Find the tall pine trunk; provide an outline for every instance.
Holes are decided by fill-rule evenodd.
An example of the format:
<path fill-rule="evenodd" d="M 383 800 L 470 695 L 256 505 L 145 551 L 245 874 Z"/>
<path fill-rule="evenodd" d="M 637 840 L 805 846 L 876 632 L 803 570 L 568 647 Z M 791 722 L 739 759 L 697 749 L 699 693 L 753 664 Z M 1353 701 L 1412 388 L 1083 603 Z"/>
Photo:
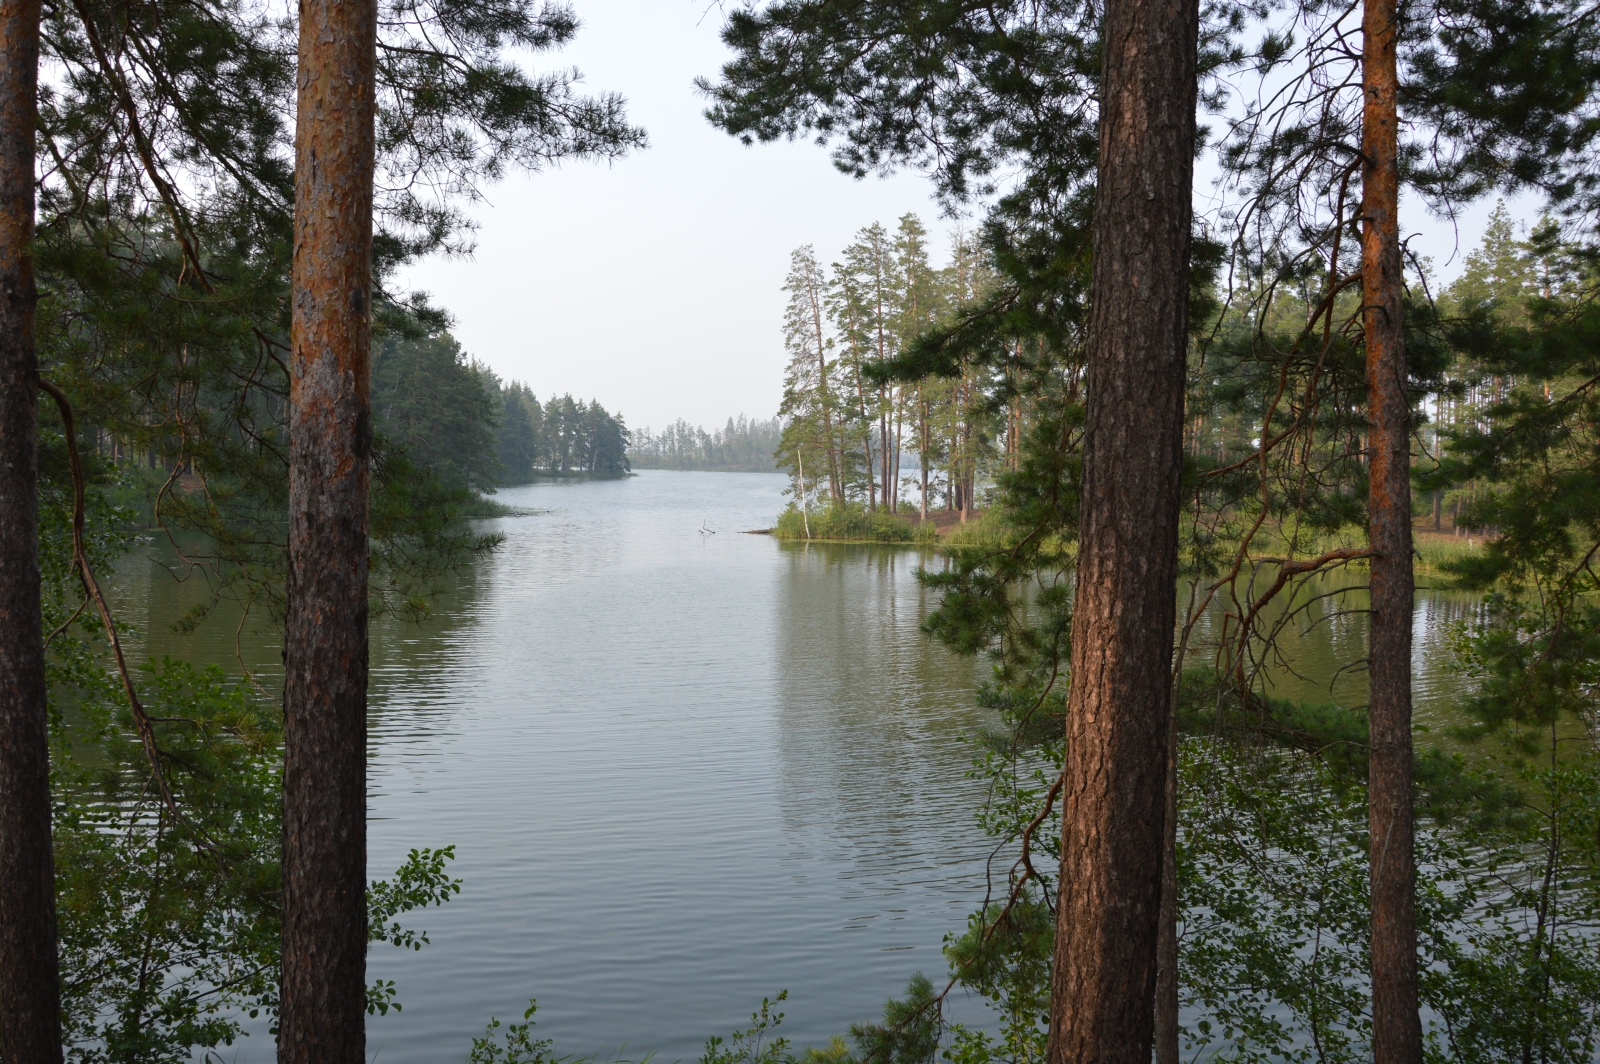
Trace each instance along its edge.
<path fill-rule="evenodd" d="M 376 9 L 374 0 L 301 0 L 300 15 L 291 386 L 288 610 L 285 634 L 285 740 L 282 981 L 278 1059 L 281 1064 L 364 1064 L 366 917 L 365 747 L 368 640 L 368 472 L 372 430 L 369 407 Z"/>
<path fill-rule="evenodd" d="M 895 404 L 892 419 L 892 443 L 893 447 L 891 484 L 895 485 L 893 495 L 895 506 L 895 512 L 898 512 L 905 408 L 905 393 L 902 389 L 891 393 L 895 396 Z"/>
<path fill-rule="evenodd" d="M 879 400 L 879 448 L 880 483 L 882 487 L 882 500 L 884 508 L 890 513 L 894 512 L 895 495 L 891 488 L 891 463 L 888 400 L 880 387 Z"/>
<path fill-rule="evenodd" d="M 1410 666 L 1414 591 L 1409 446 L 1409 407 L 1402 313 L 1403 271 L 1398 231 L 1397 0 L 1366 0 L 1363 21 L 1363 216 L 1362 273 L 1369 435 L 1369 521 L 1371 606 L 1369 656 L 1370 775 L 1369 804 L 1373 1022 L 1374 1064 L 1420 1064 L 1422 1053 L 1416 954 Z"/>
<path fill-rule="evenodd" d="M 62 1058 L 49 779 L 49 757 L 38 541 L 38 369 L 34 338 L 35 285 L 30 250 L 34 232 L 35 190 L 34 148 L 40 16 L 39 0 L 0 1 L 0 1056 L 9 1064 L 57 1064 Z"/>
<path fill-rule="evenodd" d="M 819 295 L 813 291 L 811 298 L 814 332 L 817 350 L 819 398 L 824 420 L 824 434 L 827 441 L 827 452 L 830 498 L 836 503 L 843 503 L 843 496 L 838 455 L 839 449 L 836 444 L 832 422 L 828 386 L 825 337 L 822 319 L 822 303 Z"/>
<path fill-rule="evenodd" d="M 1157 970 L 1154 1027 L 1155 1064 L 1180 1064 L 1180 1007 L 1178 917 L 1176 853 L 1178 806 L 1178 735 L 1176 710 L 1169 714 L 1167 757 L 1164 802 L 1165 815 L 1157 949 Z"/>
<path fill-rule="evenodd" d="M 1170 712 L 1187 332 L 1198 21 L 1197 0 L 1109 0 L 1106 6 L 1086 428 L 1067 726 L 1062 852 L 1047 1057 L 1051 1064 L 1149 1064 L 1152 1050 Z"/>
<path fill-rule="evenodd" d="M 928 516 L 929 468 L 929 447 L 928 402 L 923 397 L 923 383 L 919 380 L 917 387 L 919 414 L 919 464 L 920 486 L 920 520 L 925 523 Z"/>
<path fill-rule="evenodd" d="M 874 510 L 876 506 L 875 474 L 873 466 L 872 443 L 872 425 L 868 415 L 861 366 L 862 354 L 851 340 L 852 368 L 855 390 L 858 402 L 858 414 L 861 425 L 863 448 L 863 466 L 867 480 L 869 510 Z"/>

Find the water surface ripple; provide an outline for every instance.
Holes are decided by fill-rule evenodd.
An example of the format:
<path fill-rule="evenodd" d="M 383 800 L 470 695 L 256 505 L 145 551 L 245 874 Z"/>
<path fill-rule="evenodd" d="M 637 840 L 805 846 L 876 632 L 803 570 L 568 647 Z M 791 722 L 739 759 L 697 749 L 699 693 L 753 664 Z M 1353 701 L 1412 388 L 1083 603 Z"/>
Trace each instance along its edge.
<path fill-rule="evenodd" d="M 375 948 L 371 976 L 396 979 L 405 1010 L 369 1024 L 369 1050 L 378 1061 L 405 1064 L 458 1060 L 492 1013 L 505 1019 L 539 998 L 539 1030 L 566 1052 L 657 1053 L 665 1060 L 697 1057 L 705 1037 L 737 1026 L 768 993 L 789 989 L 785 1027 L 803 1046 L 869 1017 L 915 971 L 942 972 L 941 940 L 982 897 L 984 842 L 971 817 L 979 785 L 964 778 L 971 750 L 959 740 L 982 723 L 972 701 L 978 667 L 934 647 L 917 627 L 930 604 L 915 580 L 916 553 L 845 547 L 791 547 L 740 531 L 767 525 L 782 505 L 782 476 L 649 472 L 626 481 L 539 485 L 502 491 L 501 501 L 540 512 L 489 523 L 507 537 L 503 548 L 420 629 L 386 622 L 374 631 L 371 732 L 371 865 L 374 876 L 393 869 L 411 846 L 456 844 L 463 894 L 418 918 L 433 943 L 417 955 Z"/>
<path fill-rule="evenodd" d="M 915 580 L 916 567 L 934 557 L 885 547 L 791 544 L 740 532 L 768 525 L 785 503 L 783 475 L 649 472 L 626 480 L 532 485 L 503 491 L 499 499 L 526 512 L 482 524 L 506 537 L 502 550 L 460 578 L 420 626 L 382 617 L 373 624 L 370 718 L 370 868 L 374 878 L 392 873 L 412 847 L 455 845 L 464 891 L 444 907 L 412 915 L 432 941 L 418 954 L 375 946 L 369 976 L 395 980 L 405 1010 L 369 1022 L 369 1058 L 382 1064 L 459 1062 L 491 1016 L 519 1018 L 530 996 L 539 998 L 538 1034 L 556 1039 L 558 1052 L 693 1060 L 707 1037 L 738 1027 L 764 996 L 788 988 L 783 1031 L 804 1047 L 874 1015 L 916 970 L 942 975 L 941 942 L 983 898 L 986 845 L 972 818 L 983 785 L 966 777 L 973 748 L 962 740 L 988 723 L 973 701 L 983 663 L 953 657 L 918 630 L 933 601 Z M 236 614 L 220 613 L 191 636 L 172 633 L 169 621 L 207 595 L 202 582 L 168 580 L 169 558 L 118 566 L 113 594 L 141 651 L 251 668 L 270 687 L 282 676 L 278 643 L 264 622 L 244 625 L 235 657 Z M 1292 659 L 1272 668 L 1272 690 L 1297 699 L 1361 704 L 1366 677 L 1341 666 L 1364 657 L 1364 595 L 1318 598 L 1284 630 Z M 1433 591 L 1418 595 L 1416 668 L 1418 723 L 1447 721 L 1462 681 L 1447 669 L 1446 625 L 1476 615 L 1474 597 Z M 227 1055 L 238 1062 L 271 1060 L 271 1041 L 258 1030 Z M 1223 628 L 1221 606 L 1196 629 L 1197 648 Z M 977 1019 L 974 1002 L 955 1001 L 955 1018 Z M 1317 595 L 1358 577 L 1338 576 L 1300 597 Z"/>

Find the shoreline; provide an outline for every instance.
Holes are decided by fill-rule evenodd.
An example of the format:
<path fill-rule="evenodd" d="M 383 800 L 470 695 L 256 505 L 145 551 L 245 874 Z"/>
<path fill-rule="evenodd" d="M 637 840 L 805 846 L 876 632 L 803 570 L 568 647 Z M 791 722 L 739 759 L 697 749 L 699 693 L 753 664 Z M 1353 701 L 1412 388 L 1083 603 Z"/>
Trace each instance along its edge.
<path fill-rule="evenodd" d="M 969 511 L 963 521 L 960 511 L 946 510 L 931 511 L 923 521 L 919 510 L 908 515 L 887 513 L 880 510 L 875 512 L 877 516 L 886 517 L 906 535 L 890 537 L 878 535 L 805 535 L 792 528 L 784 528 L 784 523 L 794 524 L 793 518 L 786 514 L 777 525 L 764 529 L 748 530 L 745 534 L 770 535 L 784 542 L 839 543 L 870 544 L 935 550 L 950 547 L 972 546 L 977 544 L 958 541 L 962 533 L 970 530 L 977 533 L 977 538 L 982 539 L 988 526 L 986 509 Z"/>

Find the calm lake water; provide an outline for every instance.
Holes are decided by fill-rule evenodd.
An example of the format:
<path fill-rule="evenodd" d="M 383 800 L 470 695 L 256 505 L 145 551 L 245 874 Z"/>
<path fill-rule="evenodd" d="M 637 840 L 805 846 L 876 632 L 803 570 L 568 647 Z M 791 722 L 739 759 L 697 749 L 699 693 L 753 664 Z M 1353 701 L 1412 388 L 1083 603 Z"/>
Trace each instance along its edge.
<path fill-rule="evenodd" d="M 411 847 L 455 845 L 463 892 L 446 906 L 412 915 L 433 941 L 418 954 L 375 946 L 369 976 L 396 980 L 404 1011 L 369 1022 L 369 1058 L 384 1064 L 459 1062 L 491 1016 L 519 1018 L 530 996 L 539 999 L 538 1030 L 563 1052 L 696 1059 L 706 1038 L 741 1025 L 765 995 L 788 989 L 783 1031 L 804 1047 L 870 1017 L 920 969 L 937 980 L 945 969 L 939 946 L 984 897 L 986 845 L 972 818 L 982 785 L 965 777 L 972 751 L 963 740 L 987 723 L 973 701 L 983 664 L 953 657 L 918 631 L 932 602 L 913 574 L 932 555 L 881 547 L 789 544 L 740 532 L 768 526 L 783 504 L 783 475 L 649 472 L 621 481 L 537 485 L 503 491 L 500 500 L 530 513 L 484 523 L 506 536 L 504 547 L 448 592 L 421 626 L 380 619 L 373 628 L 370 740 L 371 875 L 390 874 Z M 165 559 L 138 554 L 118 569 L 116 599 L 148 651 L 251 668 L 271 687 L 282 669 L 275 642 L 249 627 L 222 612 L 192 637 L 171 633 L 170 620 L 206 594 L 201 581 L 174 582 Z M 1348 672 L 1329 687 L 1337 663 L 1360 657 L 1361 617 L 1333 617 L 1296 640 L 1299 677 L 1279 671 L 1282 693 L 1359 704 L 1365 678 Z M 1443 717 L 1457 682 L 1443 670 L 1442 622 L 1467 615 L 1472 600 L 1424 594 L 1417 605 L 1419 718 Z M 269 1062 L 271 1042 L 260 1032 L 229 1053 L 229 1060 Z M 981 1016 L 973 1002 L 956 1002 L 957 1019 Z"/>
<path fill-rule="evenodd" d="M 418 954 L 375 946 L 369 976 L 396 980 L 405 1011 L 369 1022 L 369 1054 L 383 1064 L 459 1061 L 492 1015 L 515 1018 L 537 997 L 539 1030 L 563 1052 L 696 1059 L 706 1038 L 741 1026 L 763 997 L 788 988 L 783 1030 L 805 1046 L 869 1017 L 918 970 L 942 973 L 941 941 L 983 897 L 985 844 L 971 817 L 981 786 L 964 778 L 972 751 L 961 740 L 984 724 L 973 697 L 980 666 L 936 647 L 917 628 L 931 603 L 914 579 L 918 553 L 848 546 L 791 546 L 740 531 L 767 527 L 784 504 L 782 475 L 647 472 L 623 481 L 538 485 L 502 491 L 501 501 L 538 512 L 489 522 L 507 541 L 418 626 L 383 620 L 373 628 L 370 752 L 371 875 L 392 873 L 412 847 L 456 845 L 463 892 L 444 907 L 413 915 L 433 941 Z M 229 617 L 186 639 L 166 627 L 204 588 L 173 582 L 158 562 L 135 559 L 117 574 L 119 598 L 154 650 L 237 666 Z M 246 629 L 240 644 L 246 665 L 275 681 L 277 649 Z M 238 1060 L 270 1061 L 270 1044 L 260 1035 L 244 1041 Z"/>

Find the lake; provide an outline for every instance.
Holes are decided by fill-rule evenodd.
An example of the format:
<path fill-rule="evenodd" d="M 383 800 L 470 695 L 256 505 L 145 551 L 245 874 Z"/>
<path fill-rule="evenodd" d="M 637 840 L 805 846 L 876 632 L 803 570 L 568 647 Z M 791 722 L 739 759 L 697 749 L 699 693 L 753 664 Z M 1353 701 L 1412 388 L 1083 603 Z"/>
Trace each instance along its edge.
<path fill-rule="evenodd" d="M 396 980 L 405 1011 L 369 1022 L 369 1054 L 385 1064 L 458 1061 L 491 1016 L 519 1018 L 530 996 L 539 999 L 538 1030 L 562 1051 L 696 1059 L 706 1038 L 741 1026 L 763 997 L 788 988 L 784 1029 L 803 1046 L 874 1015 L 917 969 L 942 973 L 941 941 L 983 898 L 985 841 L 971 817 L 982 786 L 964 778 L 972 751 L 961 739 L 984 723 L 973 696 L 981 665 L 949 655 L 917 630 L 931 603 L 914 578 L 918 553 L 853 546 L 792 545 L 740 532 L 768 526 L 783 504 L 783 475 L 647 472 L 628 480 L 546 484 L 503 490 L 500 501 L 538 512 L 485 523 L 506 535 L 504 547 L 443 598 L 421 626 L 383 619 L 373 626 L 370 738 L 371 875 L 392 873 L 412 847 L 456 845 L 463 892 L 444 907 L 413 915 L 433 942 L 418 954 L 375 946 L 369 976 Z M 169 632 L 169 621 L 204 593 L 198 580 L 175 584 L 162 560 L 125 563 L 115 579 L 122 612 L 141 627 L 152 651 L 220 662 L 235 672 L 233 615 L 220 615 L 191 638 Z M 246 629 L 239 643 L 245 663 L 275 688 L 276 646 Z M 242 1042 L 238 1060 L 270 1060 L 270 1046 L 259 1036 Z"/>
<path fill-rule="evenodd" d="M 984 664 L 950 655 L 918 630 L 933 603 L 914 575 L 938 556 L 887 547 L 785 543 L 742 531 L 767 527 L 784 504 L 784 475 L 650 471 L 628 480 L 542 484 L 503 490 L 499 499 L 528 513 L 482 523 L 506 536 L 502 549 L 452 586 L 420 626 L 383 618 L 373 624 L 370 735 L 371 875 L 390 874 L 411 847 L 455 845 L 463 892 L 444 907 L 412 915 L 432 940 L 419 954 L 375 946 L 368 975 L 396 981 L 404 1011 L 369 1022 L 369 1058 L 384 1064 L 460 1061 L 491 1016 L 519 1018 L 530 996 L 539 999 L 538 1032 L 564 1053 L 697 1058 L 707 1037 L 743 1025 L 762 997 L 789 990 L 782 1031 L 804 1047 L 870 1017 L 920 969 L 939 982 L 942 942 L 984 898 L 987 845 L 972 816 L 983 785 L 967 778 L 973 734 L 987 722 L 973 698 Z M 282 669 L 275 641 L 224 610 L 189 637 L 170 632 L 170 620 L 206 594 L 199 578 L 177 583 L 154 545 L 118 567 L 115 597 L 122 615 L 141 628 L 140 649 L 252 669 L 271 688 Z M 1346 672 L 1328 689 L 1337 662 L 1360 656 L 1361 618 L 1348 614 L 1297 637 L 1299 674 L 1279 676 L 1283 694 L 1361 702 L 1362 677 Z M 1418 596 L 1419 719 L 1445 714 L 1457 681 L 1442 669 L 1440 624 L 1473 608 L 1460 596 Z M 260 1032 L 229 1051 L 228 1060 L 269 1062 L 271 1043 Z M 981 1017 L 975 1002 L 956 1001 L 955 1018 Z"/>

